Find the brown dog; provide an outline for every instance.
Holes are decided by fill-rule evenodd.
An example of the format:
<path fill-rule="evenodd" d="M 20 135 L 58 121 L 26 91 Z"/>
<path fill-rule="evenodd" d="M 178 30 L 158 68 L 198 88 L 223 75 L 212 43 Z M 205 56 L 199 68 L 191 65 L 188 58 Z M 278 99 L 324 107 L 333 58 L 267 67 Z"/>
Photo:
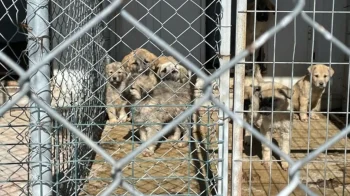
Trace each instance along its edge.
<path fill-rule="evenodd" d="M 117 105 L 122 107 L 107 107 L 107 113 L 109 118 L 109 122 L 112 123 L 120 122 L 124 122 L 128 121 L 128 117 L 125 108 L 121 106 L 128 104 L 126 100 L 122 98 L 122 92 L 125 90 L 126 86 L 126 81 L 128 77 L 128 74 L 120 62 L 112 62 L 114 63 L 107 64 L 105 68 L 105 73 L 108 81 L 106 87 L 106 104 L 109 105 Z"/>
<path fill-rule="evenodd" d="M 295 92 L 293 96 L 293 103 L 294 111 L 300 111 L 299 118 L 303 122 L 307 122 L 308 118 L 307 113 L 309 106 L 310 101 L 311 103 L 311 111 L 310 118 L 316 120 L 320 117 L 312 111 L 316 112 L 320 111 L 321 103 L 321 99 L 324 92 L 329 79 L 333 76 L 334 72 L 332 68 L 325 65 L 319 64 L 309 66 L 308 71 L 309 73 L 301 78 L 293 87 Z M 311 97 L 310 96 L 310 91 L 312 88 Z M 294 118 L 298 117 L 295 113 Z M 309 79 L 311 75 L 311 80 Z"/>
<path fill-rule="evenodd" d="M 141 73 L 149 69 L 149 68 L 154 70 L 158 64 L 158 57 L 149 51 L 145 49 L 141 48 L 137 48 L 139 49 L 134 50 L 127 55 L 123 58 L 121 63 L 125 68 L 127 72 L 132 73 Z"/>
<path fill-rule="evenodd" d="M 183 66 L 179 64 L 179 62 L 175 60 L 172 56 L 163 56 L 158 59 L 157 72 L 157 74 L 160 78 L 162 80 L 170 80 L 177 81 L 181 83 L 182 83 L 186 82 L 189 78 L 187 69 Z"/>
<path fill-rule="evenodd" d="M 265 137 L 269 141 L 271 141 L 271 132 L 278 131 L 281 135 L 282 140 L 281 145 L 281 149 L 285 154 L 289 155 L 290 151 L 290 147 L 289 142 L 290 138 L 289 134 L 290 126 L 290 113 L 279 113 L 279 111 L 290 111 L 290 99 L 292 98 L 293 92 L 291 89 L 279 83 L 274 82 L 274 84 L 271 82 L 263 82 L 259 84 L 260 88 L 260 93 L 254 93 L 255 99 L 259 99 L 259 106 L 258 106 L 262 122 L 261 126 L 260 131 Z M 263 161 L 262 164 L 266 167 L 271 159 L 271 149 L 264 144 L 262 144 L 262 157 Z M 282 168 L 287 171 L 288 168 L 288 162 L 282 160 Z M 273 116 L 273 122 L 271 121 Z M 273 113 L 270 111 L 274 111 Z"/>
<path fill-rule="evenodd" d="M 153 73 L 148 74 L 150 75 L 143 75 L 145 74 L 140 75 L 134 80 L 130 86 L 129 92 L 128 92 L 132 98 L 135 102 L 140 101 L 141 99 L 149 96 L 151 92 L 156 86 L 160 81 L 158 77 Z"/>
<path fill-rule="evenodd" d="M 187 109 L 183 106 L 173 106 L 176 105 L 187 105 L 191 103 L 191 98 L 190 83 L 183 84 L 169 80 L 165 81 L 161 82 L 152 90 L 151 97 L 146 97 L 136 104 L 139 106 L 148 106 L 146 107 L 135 107 L 135 111 L 133 115 L 134 122 L 138 124 L 147 123 L 143 125 L 139 125 L 135 126 L 140 130 L 140 139 L 144 142 L 148 140 L 153 137 L 156 133 L 162 129 L 162 124 L 171 122 L 175 117 L 179 115 Z M 183 122 L 175 127 L 174 134 L 170 139 L 175 140 L 179 140 L 182 133 L 183 135 L 182 142 L 176 144 L 178 148 L 185 147 L 188 143 L 190 134 L 187 119 Z M 143 156 L 152 156 L 154 153 L 156 147 L 156 143 L 152 143 L 143 153 Z M 171 106 L 163 106 L 165 105 L 173 105 Z"/>
<path fill-rule="evenodd" d="M 150 95 L 151 91 L 155 88 L 158 83 L 162 81 L 167 81 L 169 80 L 182 83 L 186 82 L 188 79 L 188 75 L 187 69 L 178 63 L 173 57 L 169 56 L 163 56 L 158 59 L 158 63 L 154 70 L 156 73 L 151 72 L 148 74 L 142 74 L 136 77 L 130 87 L 130 94 L 135 100 L 139 100 L 146 97 Z"/>

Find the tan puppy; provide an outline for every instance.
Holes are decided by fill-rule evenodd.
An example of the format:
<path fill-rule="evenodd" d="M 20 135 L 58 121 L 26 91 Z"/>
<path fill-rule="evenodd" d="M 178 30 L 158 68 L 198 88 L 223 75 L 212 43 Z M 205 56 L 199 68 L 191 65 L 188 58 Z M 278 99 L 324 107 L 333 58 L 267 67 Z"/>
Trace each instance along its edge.
<path fill-rule="evenodd" d="M 183 66 L 179 64 L 179 62 L 175 60 L 172 56 L 163 56 L 158 59 L 158 64 L 156 70 L 157 68 L 157 73 L 161 80 L 170 80 L 177 81 L 182 83 L 186 82 L 189 78 L 187 69 Z"/>
<path fill-rule="evenodd" d="M 254 67 L 255 67 L 254 77 L 254 81 L 252 76 L 247 76 L 245 77 L 244 92 L 244 111 L 249 111 L 244 113 L 244 119 L 247 123 L 251 124 L 257 128 L 260 128 L 262 123 L 262 119 L 260 113 L 258 112 L 259 110 L 259 103 L 260 99 L 254 94 L 259 93 L 260 93 L 261 90 L 260 83 L 264 82 L 263 78 L 261 74 L 260 67 L 257 63 Z M 249 131 L 245 131 L 244 138 L 244 144 L 246 145 L 250 145 L 250 142 L 251 134 Z"/>
<path fill-rule="evenodd" d="M 264 82 L 260 69 L 260 65 L 257 64 L 253 66 L 255 67 L 254 78 L 251 76 L 246 76 L 245 78 L 244 91 L 244 110 L 247 110 L 251 112 L 244 114 L 245 120 L 249 123 L 253 122 L 254 125 L 258 128 L 260 128 L 261 124 L 261 120 L 260 115 L 257 111 L 259 110 L 259 104 L 256 103 L 259 101 L 254 98 L 254 93 L 256 93 L 256 91 L 260 91 L 260 83 Z M 245 139 L 247 135 L 248 136 L 249 136 L 249 132 L 245 132 Z"/>
<path fill-rule="evenodd" d="M 151 72 L 147 75 L 143 74 L 137 77 L 130 87 L 130 93 L 134 98 L 135 100 L 139 100 L 142 98 L 147 97 L 159 82 L 162 81 L 170 80 L 182 83 L 186 82 L 188 79 L 187 73 L 187 69 L 180 65 L 178 63 L 174 58 L 170 56 L 169 57 L 163 56 L 158 59 L 158 64 L 155 69 L 156 73 Z"/>
<path fill-rule="evenodd" d="M 260 93 L 254 93 L 255 99 L 259 99 L 259 111 L 262 118 L 262 122 L 261 126 L 260 131 L 265 137 L 269 141 L 271 141 L 271 132 L 278 131 L 281 135 L 282 140 L 281 145 L 281 150 L 289 156 L 290 151 L 289 144 L 290 117 L 290 113 L 279 113 L 278 111 L 289 111 L 290 99 L 292 98 L 293 92 L 291 89 L 279 83 L 264 82 L 259 84 L 260 86 Z M 271 149 L 264 144 L 262 144 L 262 156 L 263 162 L 261 163 L 265 166 L 268 166 L 268 163 L 271 159 Z M 288 162 L 282 160 L 282 167 L 285 171 L 288 169 Z M 273 116 L 273 122 L 271 121 Z M 272 115 L 272 110 L 274 111 Z"/>
<path fill-rule="evenodd" d="M 127 104 L 127 101 L 124 100 L 121 95 L 126 86 L 126 80 L 128 76 L 128 74 L 120 62 L 112 62 L 114 63 L 107 64 L 105 68 L 105 72 L 108 81 L 106 87 L 106 104 L 109 105 L 113 105 L 122 106 Z M 128 117 L 126 111 L 124 107 L 107 107 L 107 113 L 109 118 L 109 122 L 112 123 L 120 122 L 124 122 L 128 121 Z"/>
<path fill-rule="evenodd" d="M 139 49 L 134 50 L 124 57 L 121 62 L 125 68 L 127 72 L 136 73 L 141 73 L 149 69 L 147 68 L 154 69 L 155 69 L 156 65 L 158 65 L 158 59 L 156 55 L 147 50 L 142 48 L 137 48 Z"/>
<path fill-rule="evenodd" d="M 300 111 L 299 118 L 303 122 L 307 122 L 308 118 L 307 113 L 309 106 L 310 101 L 311 103 L 311 111 L 310 118 L 315 120 L 319 119 L 319 116 L 312 112 L 316 112 L 320 111 L 321 103 L 321 99 L 324 92 L 327 84 L 329 80 L 334 74 L 334 70 L 330 67 L 320 64 L 309 66 L 308 71 L 309 73 L 300 79 L 293 87 L 295 92 L 293 96 L 293 103 L 294 111 Z M 312 88 L 311 97 L 310 96 L 310 88 Z M 294 118 L 298 117 L 295 113 Z M 311 76 L 311 82 L 310 79 L 310 74 Z"/>
<path fill-rule="evenodd" d="M 140 137 L 143 142 L 153 137 L 156 133 L 162 129 L 162 124 L 167 123 L 171 121 L 187 109 L 183 106 L 161 106 L 164 105 L 185 105 L 190 104 L 191 100 L 191 94 L 190 87 L 189 83 L 183 84 L 171 80 L 167 80 L 158 84 L 152 92 L 151 97 L 142 100 L 136 105 L 143 106 L 148 106 L 146 107 L 135 107 L 135 111 L 133 115 L 134 122 L 138 124 L 145 123 L 144 125 L 138 125 L 137 127 L 140 132 Z M 183 133 L 183 142 L 177 143 L 176 147 L 185 147 L 188 143 L 190 133 L 188 125 L 187 120 L 186 120 L 178 126 L 175 127 L 175 131 L 171 139 L 175 140 L 179 140 L 181 136 L 181 133 Z M 143 152 L 143 156 L 153 156 L 156 146 L 155 142 Z"/>
<path fill-rule="evenodd" d="M 129 92 L 132 97 L 132 98 L 134 101 L 138 101 L 145 97 L 147 97 L 159 82 L 159 79 L 155 74 L 151 73 L 148 75 L 143 75 L 138 76 L 130 86 L 130 88 Z"/>

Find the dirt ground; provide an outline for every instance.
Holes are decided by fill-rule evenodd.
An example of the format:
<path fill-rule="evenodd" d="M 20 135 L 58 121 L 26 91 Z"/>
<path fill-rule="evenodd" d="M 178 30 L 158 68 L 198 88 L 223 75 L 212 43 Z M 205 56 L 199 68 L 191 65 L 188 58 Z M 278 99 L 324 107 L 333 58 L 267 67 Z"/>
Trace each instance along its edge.
<path fill-rule="evenodd" d="M 5 113 L 3 117 L 0 118 L 0 196 L 26 195 L 23 193 L 28 193 L 29 186 L 28 185 L 28 141 L 27 133 L 29 125 L 28 114 L 24 111 L 19 109 L 15 110 L 11 110 Z"/>
<path fill-rule="evenodd" d="M 216 178 L 217 174 L 217 129 L 209 124 L 207 120 L 209 114 L 202 114 L 200 118 L 200 122 L 204 126 L 200 126 L 198 130 L 192 133 L 192 142 L 187 147 L 178 149 L 174 147 L 174 143 L 163 140 L 153 156 L 149 157 L 138 156 L 123 169 L 123 175 L 128 182 L 136 187 L 141 192 L 145 194 L 161 194 L 210 195 L 216 190 L 211 179 Z M 105 148 L 116 159 L 121 159 L 134 149 L 139 146 L 140 142 L 137 137 L 129 130 L 133 127 L 129 126 L 123 126 L 107 127 L 104 132 L 101 146 Z M 92 168 L 91 178 L 88 184 L 85 185 L 84 190 L 80 195 L 96 195 L 102 192 L 110 182 L 110 173 L 111 169 L 109 165 L 104 163 L 100 156 L 97 156 L 96 161 Z M 123 189 L 119 188 L 114 193 L 118 195 L 122 195 L 126 193 Z"/>
<path fill-rule="evenodd" d="M 174 148 L 170 142 L 162 141 L 154 157 L 146 158 L 140 155 L 123 169 L 123 175 L 127 181 L 144 194 L 167 195 L 171 194 L 184 195 L 215 195 L 216 187 L 212 185 L 217 178 L 217 165 L 218 127 L 214 124 L 216 117 L 207 113 L 200 116 L 202 125 L 198 130 L 193 132 L 193 141 L 188 147 L 181 149 Z M 350 158 L 348 154 L 344 155 L 346 140 L 343 139 L 330 148 L 327 154 L 323 153 L 314 160 L 303 167 L 300 171 L 300 178 L 311 190 L 320 195 L 350 195 L 350 165 L 345 160 Z M 244 158 L 243 163 L 242 195 L 275 195 L 288 185 L 288 172 L 281 170 L 278 156 L 271 163 L 271 169 L 264 168 L 261 164 L 261 143 L 254 139 L 251 157 L 249 147 L 245 146 L 243 153 Z M 331 123 L 327 123 L 327 119 L 323 118 L 320 120 L 311 122 L 310 135 L 307 130 L 307 124 L 296 120 L 293 124 L 293 128 L 291 150 L 291 156 L 294 161 L 304 158 L 308 153 L 307 149 L 313 150 L 337 133 L 342 125 Z M 121 159 L 138 146 L 140 142 L 130 132 L 130 126 L 117 126 L 113 128 L 109 127 L 103 132 L 102 146 L 116 159 Z M 108 164 L 104 163 L 100 156 L 97 156 L 96 161 L 92 168 L 89 182 L 84 187 L 81 195 L 98 195 L 110 184 L 110 173 L 111 169 Z M 125 190 L 119 188 L 115 191 L 115 195 L 128 195 Z M 297 188 L 292 195 L 306 195 L 301 189 Z M 275 142 L 279 142 L 279 134 L 274 134 Z M 329 131 L 327 136 L 326 130 L 327 126 Z M 229 150 L 230 156 L 232 152 L 230 146 Z M 232 177 L 229 172 L 229 180 Z M 229 162 L 231 166 L 231 156 Z"/>
<path fill-rule="evenodd" d="M 140 155 L 123 168 L 123 175 L 126 181 L 133 185 L 141 192 L 145 194 L 184 195 L 214 195 L 216 190 L 215 182 L 218 178 L 217 169 L 218 161 L 218 127 L 215 123 L 217 113 L 203 112 L 200 117 L 200 126 L 192 134 L 192 141 L 190 145 L 181 149 L 176 149 L 171 142 L 162 141 L 154 157 L 146 158 Z M 29 125 L 28 114 L 20 110 L 10 110 L 0 120 L 0 195 L 8 196 L 25 194 L 29 192 L 28 179 L 28 129 Z M 343 152 L 350 149 L 347 139 L 343 138 L 330 148 L 327 153 L 323 153 L 303 167 L 300 171 L 300 179 L 318 195 L 350 195 L 350 155 Z M 261 145 L 259 141 L 254 140 L 251 157 L 249 147 L 245 146 L 243 153 L 243 167 L 244 175 L 242 179 L 242 195 L 275 195 L 288 185 L 288 177 L 287 172 L 282 170 L 278 162 L 279 158 L 275 157 L 271 164 L 271 170 L 261 166 Z M 293 122 L 292 142 L 291 147 L 291 156 L 293 160 L 298 160 L 307 156 L 309 150 L 315 149 L 344 128 L 344 124 L 330 119 L 329 124 L 325 117 L 320 120 L 311 122 L 310 132 L 308 132 L 308 124 L 297 121 Z M 112 127 L 107 125 L 101 140 L 101 146 L 105 149 L 116 159 L 123 158 L 141 143 L 131 130 L 133 126 L 125 125 Z M 99 195 L 111 182 L 110 174 L 111 169 L 98 154 L 91 170 L 88 183 L 81 190 L 80 195 Z M 119 187 L 115 192 L 116 195 L 131 195 Z M 303 191 L 298 188 L 291 195 L 306 195 Z M 275 142 L 279 143 L 279 135 L 274 134 Z M 231 146 L 229 152 L 230 156 L 232 152 Z M 232 179 L 229 170 L 229 179 Z"/>

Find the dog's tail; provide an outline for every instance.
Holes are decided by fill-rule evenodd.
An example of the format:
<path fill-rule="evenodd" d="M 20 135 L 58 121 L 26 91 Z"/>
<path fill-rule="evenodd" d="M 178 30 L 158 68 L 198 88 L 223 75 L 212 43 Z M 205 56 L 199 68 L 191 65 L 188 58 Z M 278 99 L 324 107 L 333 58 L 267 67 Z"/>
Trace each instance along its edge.
<path fill-rule="evenodd" d="M 255 66 L 255 71 L 254 76 L 256 80 L 260 83 L 260 82 L 264 82 L 261 72 L 260 65 L 258 64 L 253 65 Z"/>

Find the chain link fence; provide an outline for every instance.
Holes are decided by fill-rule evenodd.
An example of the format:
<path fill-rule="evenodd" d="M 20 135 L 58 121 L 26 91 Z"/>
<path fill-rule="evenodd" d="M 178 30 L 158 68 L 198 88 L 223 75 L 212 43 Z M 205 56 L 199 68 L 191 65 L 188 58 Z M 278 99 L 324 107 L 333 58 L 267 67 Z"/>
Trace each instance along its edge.
<path fill-rule="evenodd" d="M 289 163 L 288 184 L 277 194 L 288 195 L 298 188 L 310 195 L 317 195 L 300 179 L 300 169 L 350 133 L 348 126 L 302 158 L 295 160 L 280 150 L 277 145 L 265 138 L 259 131 L 243 121 L 243 102 L 245 69 L 244 58 L 262 46 L 271 38 L 275 39 L 282 29 L 293 23 L 299 17 L 332 44 L 349 57 L 350 50 L 304 11 L 305 0 L 295 1 L 294 8 L 246 48 L 245 39 L 247 1 L 232 2 L 228 0 L 206 1 L 196 0 L 184 1 L 140 0 L 122 1 L 79 0 L 67 1 L 18 0 L 2 2 L 0 20 L 5 30 L 0 30 L 1 53 L 0 58 L 2 67 L 1 88 L 3 102 L 0 108 L 1 123 L 0 148 L 1 162 L 0 195 L 164 195 L 241 195 L 243 171 L 242 144 L 243 127 L 275 153 Z M 130 122 L 114 124 L 107 120 L 106 108 L 117 107 L 106 102 L 106 86 L 110 78 L 105 75 L 105 65 L 119 60 L 137 48 L 144 48 L 155 54 L 154 62 L 164 56 L 172 56 L 189 71 L 188 83 L 192 86 L 193 97 L 186 110 L 168 122 L 162 122 L 163 128 L 142 143 L 132 114 Z M 179 125 L 190 127 L 187 132 L 190 136 L 186 147 L 178 148 L 165 137 Z M 152 157 L 143 157 L 141 153 L 154 143 L 160 143 Z M 234 93 L 230 92 L 230 68 L 235 68 Z M 17 80 L 19 88 L 9 88 L 9 81 Z M 157 104 L 154 113 L 171 106 Z M 137 104 L 130 103 L 131 114 L 139 109 Z M 233 113 L 230 104 L 230 94 L 234 94 Z M 233 133 L 228 122 L 228 118 L 233 119 Z"/>

